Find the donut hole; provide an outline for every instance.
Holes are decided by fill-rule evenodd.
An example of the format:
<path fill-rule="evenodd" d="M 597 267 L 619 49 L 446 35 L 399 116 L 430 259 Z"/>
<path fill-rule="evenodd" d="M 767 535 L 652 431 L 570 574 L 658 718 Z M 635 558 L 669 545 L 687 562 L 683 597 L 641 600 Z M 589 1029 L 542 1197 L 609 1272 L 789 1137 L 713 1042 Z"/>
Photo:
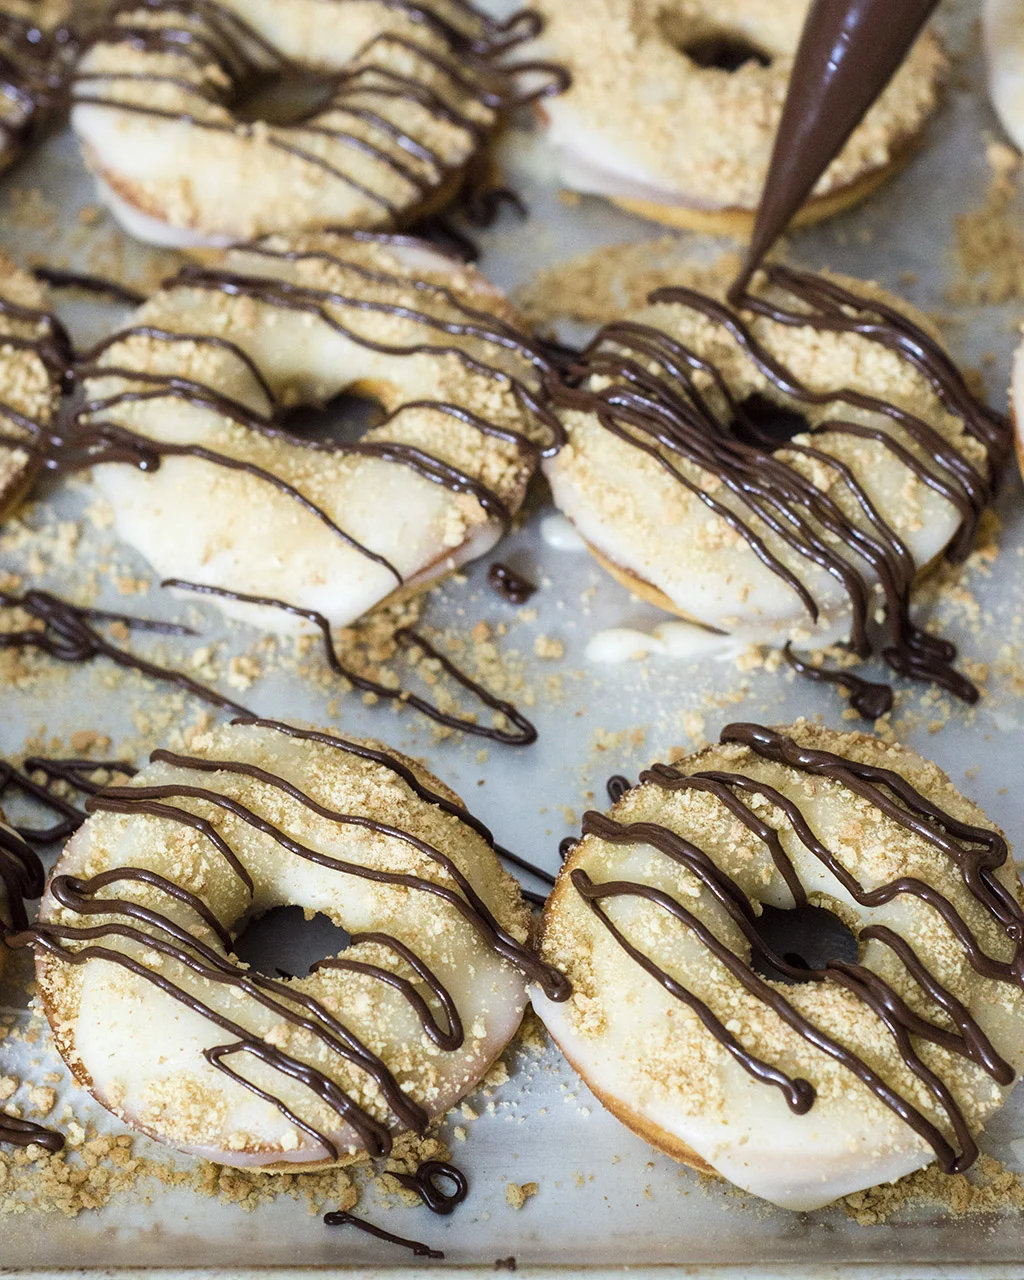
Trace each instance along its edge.
<path fill-rule="evenodd" d="M 320 960 L 340 954 L 350 945 L 350 935 L 320 912 L 307 920 L 302 907 L 291 905 L 277 907 L 243 920 L 234 944 L 234 955 L 258 973 L 271 978 L 305 977 Z"/>
<path fill-rule="evenodd" d="M 278 414 L 278 424 L 292 434 L 306 439 L 331 443 L 346 444 L 355 442 L 367 431 L 381 423 L 387 416 L 380 402 L 372 397 L 345 390 L 322 405 L 298 405 L 287 408 Z"/>
<path fill-rule="evenodd" d="M 662 33 L 672 45 L 688 59 L 702 69 L 714 69 L 732 73 L 752 62 L 765 69 L 772 65 L 773 58 L 765 49 L 754 43 L 745 32 L 723 28 L 704 29 L 695 34 L 691 23 L 684 23 L 671 14 L 664 14 L 662 20 Z"/>
<path fill-rule="evenodd" d="M 783 973 L 756 950 L 752 953 L 751 966 L 761 976 L 790 986 L 810 979 L 811 972 L 825 967 L 833 961 L 857 963 L 859 955 L 859 944 L 856 936 L 838 916 L 825 908 L 812 905 L 786 909 L 765 905 L 754 924 L 759 937 L 768 949 L 794 969 L 809 971 L 806 978 Z"/>
<path fill-rule="evenodd" d="M 771 452 L 781 447 L 798 435 L 810 431 L 810 424 L 804 414 L 789 406 L 779 404 L 758 393 L 754 393 L 738 404 L 730 429 L 733 436 L 742 442 Z"/>
<path fill-rule="evenodd" d="M 295 67 L 283 71 L 263 74 L 249 81 L 231 103 L 231 111 L 239 121 L 247 123 L 260 122 L 283 127 L 296 125 L 326 111 L 338 89 L 338 79 L 335 75 L 321 74 L 307 67 Z"/>

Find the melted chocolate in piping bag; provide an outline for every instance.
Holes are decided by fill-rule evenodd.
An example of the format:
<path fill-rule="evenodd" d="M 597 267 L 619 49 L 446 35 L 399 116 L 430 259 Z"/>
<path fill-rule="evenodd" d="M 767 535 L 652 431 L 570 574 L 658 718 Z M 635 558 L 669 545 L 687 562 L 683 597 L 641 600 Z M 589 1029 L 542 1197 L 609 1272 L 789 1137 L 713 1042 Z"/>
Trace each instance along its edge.
<path fill-rule="evenodd" d="M 733 289 L 739 295 L 770 248 L 811 193 L 818 180 L 895 73 L 938 0 L 814 0 L 799 45 L 746 263 Z"/>

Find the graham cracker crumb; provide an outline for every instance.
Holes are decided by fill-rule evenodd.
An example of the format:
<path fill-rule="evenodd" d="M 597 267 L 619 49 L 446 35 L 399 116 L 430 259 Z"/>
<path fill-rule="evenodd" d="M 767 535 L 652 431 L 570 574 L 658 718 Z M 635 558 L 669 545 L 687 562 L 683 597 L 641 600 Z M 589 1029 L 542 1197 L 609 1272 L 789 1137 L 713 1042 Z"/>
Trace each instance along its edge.
<path fill-rule="evenodd" d="M 539 1188 L 537 1182 L 528 1182 L 521 1185 L 511 1182 L 506 1187 L 506 1201 L 509 1206 L 516 1210 L 522 1209 L 528 1199 L 536 1195 Z"/>

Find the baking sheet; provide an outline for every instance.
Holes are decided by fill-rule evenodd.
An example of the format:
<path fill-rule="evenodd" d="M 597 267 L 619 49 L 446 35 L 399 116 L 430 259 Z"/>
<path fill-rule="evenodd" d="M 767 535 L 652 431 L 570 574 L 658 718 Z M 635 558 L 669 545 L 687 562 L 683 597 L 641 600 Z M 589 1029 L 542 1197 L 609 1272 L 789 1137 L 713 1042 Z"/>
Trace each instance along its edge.
<path fill-rule="evenodd" d="M 914 1207 L 882 1225 L 861 1227 L 838 1208 L 796 1216 L 722 1186 L 709 1184 L 656 1152 L 608 1117 L 554 1050 L 509 1054 L 510 1081 L 471 1100 L 480 1119 L 450 1118 L 469 1134 L 452 1149 L 471 1181 L 471 1195 L 451 1219 L 377 1202 L 371 1189 L 357 1211 L 390 1229 L 446 1250 L 447 1262 L 409 1268 L 407 1255 L 350 1230 L 327 1228 L 300 1203 L 282 1197 L 252 1213 L 185 1191 L 153 1187 L 72 1220 L 31 1212 L 0 1218 L 0 1267 L 10 1269 L 131 1268 L 217 1269 L 234 1276 L 255 1268 L 355 1268 L 361 1274 L 424 1274 L 457 1265 L 493 1272 L 495 1260 L 515 1255 L 520 1273 L 542 1275 L 552 1268 L 666 1267 L 690 1275 L 727 1270 L 748 1276 L 1024 1276 L 1024 1218 L 1020 1213 L 954 1220 L 935 1207 Z M 662 616 L 633 600 L 583 554 L 556 550 L 540 534 L 547 499 L 538 487 L 529 523 L 500 548 L 500 557 L 542 584 L 526 615 L 486 590 L 486 561 L 430 595 L 425 622 L 466 636 L 481 619 L 509 630 L 495 639 L 513 672 L 521 667 L 540 741 L 523 750 L 456 736 L 437 743 L 430 722 L 307 682 L 288 670 L 272 671 L 240 697 L 260 713 L 304 719 L 378 737 L 427 761 L 494 830 L 500 842 L 554 871 L 559 839 L 574 832 L 585 807 L 604 807 L 604 779 L 616 772 L 630 775 L 673 748 L 694 746 L 733 718 L 783 722 L 804 714 L 842 725 L 839 697 L 785 676 L 707 660 L 698 665 L 656 658 L 608 668 L 585 660 L 586 642 L 603 627 L 627 625 L 650 631 Z M 957 357 L 983 370 L 991 396 L 1002 402 L 1022 304 L 965 308 L 948 301 L 954 217 L 978 206 L 991 177 L 982 138 L 999 131 L 983 96 L 974 3 L 946 4 L 941 17 L 956 59 L 947 103 L 910 168 L 860 210 L 792 239 L 793 260 L 876 278 L 945 319 L 946 338 Z M 999 555 L 976 555 L 959 593 L 932 608 L 968 658 L 989 664 L 986 698 L 976 710 L 955 706 L 917 686 L 901 686 L 893 719 L 902 738 L 936 760 L 1024 848 L 1020 777 L 1024 740 L 1022 585 L 1024 540 L 1020 482 L 1012 476 L 1000 501 Z M 31 582 L 70 595 L 92 574 L 108 607 L 149 616 L 199 620 L 201 641 L 158 643 L 179 661 L 200 645 L 216 644 L 219 663 L 259 641 L 254 630 L 223 626 L 215 611 L 149 594 L 123 596 L 114 581 L 151 577 L 145 565 L 86 517 L 96 497 L 84 480 L 48 492 L 0 542 L 0 566 L 30 571 Z M 23 261 L 41 259 L 139 281 L 154 271 L 151 256 L 100 219 L 73 140 L 64 132 L 0 185 L 0 242 Z M 531 206 L 529 223 L 509 217 L 482 237 L 484 270 L 511 290 L 541 266 L 606 244 L 659 237 L 664 231 L 588 198 L 569 208 L 561 202 L 541 143 L 517 130 L 502 148 L 506 175 Z M 116 746 L 141 738 L 135 713 L 158 711 L 162 699 L 131 677 L 112 690 L 109 669 L 93 665 L 0 693 L 0 754 L 19 758 L 28 738 L 64 740 L 83 727 L 108 734 Z M 1024 1173 L 1024 1092 L 1022 1088 L 990 1125 L 984 1149 Z M 59 308 L 82 337 L 96 335 L 121 316 L 116 310 L 61 297 Z M 80 540 L 69 563 L 51 553 L 54 521 L 77 525 Z M 538 1193 L 518 1212 L 505 1203 L 506 1182 L 538 1182 Z M 54 1065 L 52 1050 L 39 1043 L 23 1050 L 33 1078 Z M 539 661 L 533 647 L 539 635 L 563 642 L 564 657 Z M 0 1002 L 24 1023 L 23 994 L 9 981 Z M 75 1114 L 99 1115 L 70 1087 Z M 693 238 L 694 253 L 728 247 Z M 183 723 L 192 723 L 203 708 L 188 703 Z M 142 1139 L 137 1150 L 161 1154 Z"/>

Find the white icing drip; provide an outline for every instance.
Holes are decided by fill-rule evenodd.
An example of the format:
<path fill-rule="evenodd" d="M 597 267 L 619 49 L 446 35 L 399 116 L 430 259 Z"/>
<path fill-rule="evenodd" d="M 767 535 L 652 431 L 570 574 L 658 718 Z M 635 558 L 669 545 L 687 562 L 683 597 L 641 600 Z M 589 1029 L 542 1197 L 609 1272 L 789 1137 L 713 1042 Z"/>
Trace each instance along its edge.
<path fill-rule="evenodd" d="M 578 552 L 586 549 L 586 544 L 578 532 L 567 518 L 558 514 L 552 514 L 543 518 L 540 525 L 541 535 L 546 544 L 560 551 Z"/>
<path fill-rule="evenodd" d="M 589 661 L 614 664 L 642 658 L 652 653 L 677 659 L 686 659 L 707 655 L 721 662 L 733 661 L 750 646 L 748 640 L 712 632 L 683 621 L 669 621 L 658 625 L 651 634 L 632 628 L 619 627 L 606 629 L 595 634 L 586 645 L 585 656 Z"/>

